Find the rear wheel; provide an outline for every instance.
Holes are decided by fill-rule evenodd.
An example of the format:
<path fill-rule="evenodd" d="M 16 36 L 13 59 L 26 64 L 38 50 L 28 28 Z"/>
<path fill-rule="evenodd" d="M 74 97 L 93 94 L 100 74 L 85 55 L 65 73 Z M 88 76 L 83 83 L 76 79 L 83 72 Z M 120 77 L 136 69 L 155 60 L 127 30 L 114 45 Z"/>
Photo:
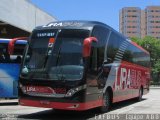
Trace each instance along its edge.
<path fill-rule="evenodd" d="M 103 112 L 108 112 L 111 106 L 111 96 L 109 92 L 107 90 L 106 92 L 103 96 L 103 105 L 100 107 L 100 111 Z"/>

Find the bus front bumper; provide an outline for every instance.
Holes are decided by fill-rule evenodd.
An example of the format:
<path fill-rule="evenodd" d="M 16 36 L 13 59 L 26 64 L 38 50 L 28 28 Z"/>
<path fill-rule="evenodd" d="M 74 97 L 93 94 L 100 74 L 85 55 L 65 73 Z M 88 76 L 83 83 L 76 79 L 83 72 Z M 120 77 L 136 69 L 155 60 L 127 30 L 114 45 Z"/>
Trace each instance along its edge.
<path fill-rule="evenodd" d="M 51 108 L 55 109 L 68 110 L 72 110 L 81 111 L 86 110 L 97 107 L 102 106 L 102 101 L 101 99 L 93 101 L 90 101 L 82 103 L 71 103 L 55 102 L 49 101 L 43 100 L 45 101 L 41 100 L 33 100 L 23 99 L 19 99 L 19 104 L 23 106 L 31 106 L 36 107 Z"/>

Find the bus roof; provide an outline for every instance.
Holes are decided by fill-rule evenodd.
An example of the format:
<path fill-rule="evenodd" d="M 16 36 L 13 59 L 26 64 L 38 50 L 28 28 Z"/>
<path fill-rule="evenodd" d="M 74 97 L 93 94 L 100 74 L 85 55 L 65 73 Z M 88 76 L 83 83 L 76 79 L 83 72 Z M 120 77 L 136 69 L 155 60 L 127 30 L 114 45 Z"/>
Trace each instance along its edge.
<path fill-rule="evenodd" d="M 120 33 L 108 25 L 104 23 L 96 21 L 92 21 L 78 20 L 70 20 L 66 21 L 59 21 L 51 22 L 46 25 L 40 26 L 38 26 L 34 29 L 49 29 L 53 28 L 62 29 L 62 28 L 64 29 L 68 28 L 71 29 L 75 29 L 80 28 L 78 29 L 88 28 L 92 28 L 97 25 L 106 27 L 106 28 L 110 29 L 110 30 L 115 32 L 121 36 L 127 39 L 124 35 Z"/>
<path fill-rule="evenodd" d="M 9 43 L 9 41 L 13 40 L 11 39 L 0 38 L 0 43 Z M 15 42 L 17 43 L 15 44 L 26 44 L 28 42 L 24 40 L 19 40 Z"/>
<path fill-rule="evenodd" d="M 94 27 L 95 25 L 99 25 L 108 26 L 109 28 L 109 26 L 103 23 L 95 21 L 89 21 L 75 20 L 72 20 L 68 21 L 61 21 L 51 22 L 46 25 L 40 26 L 36 28 L 47 28 L 56 27 L 60 28 L 71 27 L 72 28 L 73 26 L 73 28 L 77 27 L 81 28 L 79 27 Z"/>

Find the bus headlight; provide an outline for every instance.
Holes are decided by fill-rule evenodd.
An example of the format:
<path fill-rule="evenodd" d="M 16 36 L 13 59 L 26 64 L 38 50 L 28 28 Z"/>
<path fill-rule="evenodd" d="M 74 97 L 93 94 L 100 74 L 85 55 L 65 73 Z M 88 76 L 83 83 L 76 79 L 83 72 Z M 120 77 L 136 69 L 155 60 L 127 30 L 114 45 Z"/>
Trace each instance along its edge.
<path fill-rule="evenodd" d="M 26 94 L 26 89 L 20 82 L 19 86 L 24 94 L 25 92 Z"/>
<path fill-rule="evenodd" d="M 68 91 L 65 96 L 66 97 L 70 97 L 79 91 L 85 89 L 86 87 L 86 85 L 83 85 L 75 88 L 73 88 L 69 90 Z"/>
<path fill-rule="evenodd" d="M 71 89 L 66 93 L 65 97 L 69 97 L 73 95 L 74 94 L 80 90 L 77 88 L 73 89 Z"/>

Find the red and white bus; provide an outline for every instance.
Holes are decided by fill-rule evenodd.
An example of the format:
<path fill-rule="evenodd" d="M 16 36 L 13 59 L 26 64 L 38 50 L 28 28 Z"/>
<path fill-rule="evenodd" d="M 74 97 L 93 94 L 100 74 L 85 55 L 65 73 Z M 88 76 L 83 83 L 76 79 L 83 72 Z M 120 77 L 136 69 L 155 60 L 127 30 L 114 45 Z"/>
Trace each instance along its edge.
<path fill-rule="evenodd" d="M 99 22 L 85 21 L 61 21 L 57 22 L 54 22 L 47 25 L 35 28 L 33 31 L 25 51 L 20 75 L 19 86 L 19 105 L 51 108 L 65 110 L 73 110 L 80 111 L 87 110 L 92 108 L 99 107 L 101 111 L 108 111 L 112 103 L 121 101 L 133 98 L 137 98 L 137 100 L 141 100 L 143 95 L 149 92 L 150 72 L 150 54 L 144 49 L 114 30 L 114 29 L 105 24 Z"/>

